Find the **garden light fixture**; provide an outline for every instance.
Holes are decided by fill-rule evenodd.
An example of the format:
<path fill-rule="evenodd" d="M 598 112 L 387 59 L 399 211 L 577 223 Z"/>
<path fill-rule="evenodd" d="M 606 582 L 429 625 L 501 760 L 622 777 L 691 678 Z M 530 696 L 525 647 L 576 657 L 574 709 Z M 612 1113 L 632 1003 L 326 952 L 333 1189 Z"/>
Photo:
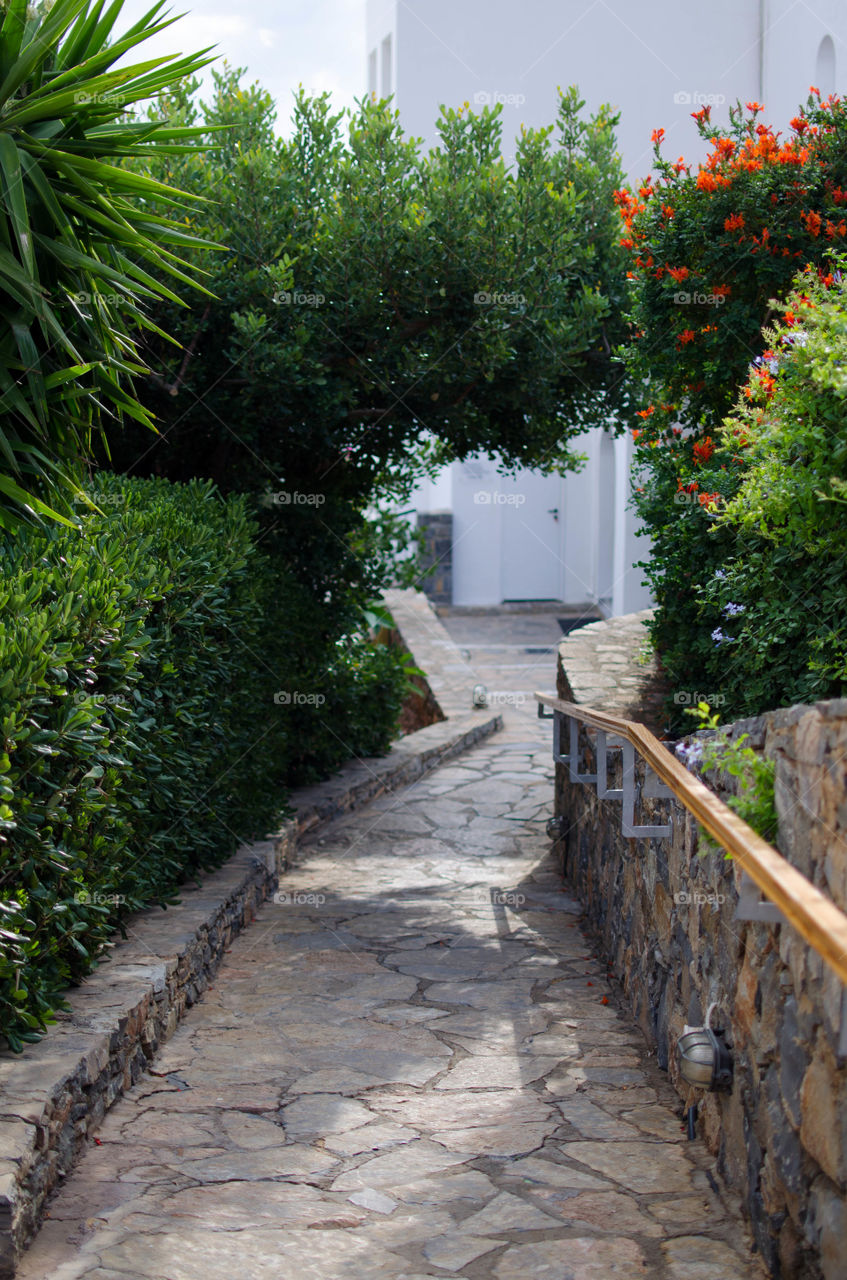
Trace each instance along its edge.
<path fill-rule="evenodd" d="M 681 1075 L 690 1085 L 709 1091 L 732 1088 L 732 1061 L 728 1050 L 711 1027 L 711 1015 L 717 1004 L 709 1005 L 704 1026 L 699 1028 L 685 1027 L 677 1045 Z"/>

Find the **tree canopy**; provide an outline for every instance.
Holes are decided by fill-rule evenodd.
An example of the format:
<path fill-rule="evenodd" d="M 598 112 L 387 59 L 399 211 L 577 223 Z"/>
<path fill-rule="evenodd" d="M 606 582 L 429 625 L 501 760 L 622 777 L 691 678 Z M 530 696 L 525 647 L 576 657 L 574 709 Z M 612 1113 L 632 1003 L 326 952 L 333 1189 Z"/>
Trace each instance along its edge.
<path fill-rule="evenodd" d="M 124 463 L 176 476 L 206 474 L 229 490 L 331 492 L 361 502 L 390 477 L 411 473 L 425 440 L 436 440 L 444 456 L 461 458 L 478 451 L 498 453 L 508 465 L 566 468 L 575 465 L 574 439 L 584 428 L 609 417 L 604 393 L 621 382 L 610 353 L 623 334 L 619 317 L 624 272 L 612 196 L 622 177 L 614 139 L 615 118 L 606 108 L 588 120 L 575 88 L 562 95 L 556 124 L 520 133 L 515 166 L 509 170 L 501 157 L 502 110 L 441 110 L 438 146 L 429 152 L 405 134 L 392 104 L 365 98 L 349 117 L 332 112 L 328 96 L 295 95 L 293 135 L 286 141 L 274 136 L 274 103 L 258 85 L 242 89 L 240 71 L 214 72 L 214 97 L 202 107 L 194 84 L 182 85 L 161 101 L 156 112 L 187 126 L 208 128 L 203 150 L 192 156 L 163 155 L 147 168 L 148 175 L 204 197 L 204 204 L 185 209 L 185 230 L 226 247 L 198 255 L 213 296 L 184 313 L 165 305 L 157 310 L 157 321 L 184 344 L 177 353 L 148 333 L 144 352 L 154 371 L 143 393 L 161 428 L 157 444 L 135 437 Z"/>

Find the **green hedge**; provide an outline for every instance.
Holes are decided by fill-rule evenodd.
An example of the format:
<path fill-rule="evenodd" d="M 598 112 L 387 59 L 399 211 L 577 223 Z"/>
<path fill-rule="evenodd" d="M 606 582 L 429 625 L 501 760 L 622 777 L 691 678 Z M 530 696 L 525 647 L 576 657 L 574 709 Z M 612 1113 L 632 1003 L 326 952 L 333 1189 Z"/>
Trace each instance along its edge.
<path fill-rule="evenodd" d="M 181 485 L 162 480 L 129 480 L 100 474 L 90 494 L 100 510 L 81 509 L 79 530 L 57 526 L 28 530 L 0 544 L 0 715 L 3 737 L 0 774 L 0 1029 L 13 1049 L 39 1037 L 67 986 L 88 973 L 125 917 L 147 904 L 172 902 L 179 883 L 226 860 L 241 840 L 263 835 L 284 809 L 286 786 L 322 776 L 353 754 L 379 754 L 390 745 L 399 713 L 404 676 L 396 656 L 372 646 L 362 634 L 337 639 L 322 604 L 256 545 L 256 529 L 241 497 L 222 499 L 208 481 Z"/>

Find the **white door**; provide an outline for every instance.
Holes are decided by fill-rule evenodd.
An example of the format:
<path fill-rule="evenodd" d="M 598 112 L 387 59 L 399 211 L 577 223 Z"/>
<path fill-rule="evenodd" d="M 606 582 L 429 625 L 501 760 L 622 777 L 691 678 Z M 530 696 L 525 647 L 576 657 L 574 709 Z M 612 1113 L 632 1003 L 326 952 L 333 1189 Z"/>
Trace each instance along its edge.
<path fill-rule="evenodd" d="M 513 477 L 499 476 L 497 487 L 499 491 L 501 568 L 501 592 L 503 600 L 560 600 L 564 598 L 564 479 L 558 476 L 546 476 L 537 472 L 525 470 Z"/>

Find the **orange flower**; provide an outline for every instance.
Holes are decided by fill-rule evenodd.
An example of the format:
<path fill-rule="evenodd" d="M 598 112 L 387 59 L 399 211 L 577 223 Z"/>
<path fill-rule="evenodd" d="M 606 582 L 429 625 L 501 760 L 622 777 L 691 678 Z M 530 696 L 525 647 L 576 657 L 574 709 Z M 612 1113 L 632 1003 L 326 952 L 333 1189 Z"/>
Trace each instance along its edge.
<path fill-rule="evenodd" d="M 646 419 L 653 415 L 655 412 L 655 406 L 651 404 L 648 408 L 638 411 L 637 412 L 637 416 Z"/>
<path fill-rule="evenodd" d="M 689 275 L 689 269 L 685 266 L 680 266 L 682 267 L 667 268 L 668 274 L 678 283 L 682 283 Z"/>
<path fill-rule="evenodd" d="M 808 121 L 803 116 L 798 116 L 790 119 L 790 126 L 797 134 L 802 135 L 805 131 L 808 125 Z"/>
<path fill-rule="evenodd" d="M 694 331 L 690 329 L 686 329 L 677 337 L 677 346 L 681 348 L 683 346 L 695 340 L 696 335 Z"/>
<path fill-rule="evenodd" d="M 764 106 L 755 101 L 751 101 L 746 103 L 747 109 L 755 114 L 764 110 Z"/>
<path fill-rule="evenodd" d="M 665 130 L 662 128 L 652 130 L 651 141 L 655 144 L 661 145 L 665 135 Z"/>
<path fill-rule="evenodd" d="M 715 446 L 710 436 L 706 436 L 705 439 L 694 444 L 693 449 L 694 460 L 697 465 L 705 463 L 709 461 L 715 452 Z"/>
<path fill-rule="evenodd" d="M 704 121 L 708 122 L 710 119 L 711 106 L 703 106 L 697 111 L 691 114 L 692 118 L 699 123 Z"/>
<path fill-rule="evenodd" d="M 744 215 L 740 213 L 736 213 L 726 218 L 724 222 L 724 227 L 726 231 L 741 230 L 745 225 L 745 220 Z"/>
<path fill-rule="evenodd" d="M 810 235 L 815 238 L 819 235 L 822 223 L 822 216 L 812 209 L 808 211 L 802 211 L 800 217 Z"/>

